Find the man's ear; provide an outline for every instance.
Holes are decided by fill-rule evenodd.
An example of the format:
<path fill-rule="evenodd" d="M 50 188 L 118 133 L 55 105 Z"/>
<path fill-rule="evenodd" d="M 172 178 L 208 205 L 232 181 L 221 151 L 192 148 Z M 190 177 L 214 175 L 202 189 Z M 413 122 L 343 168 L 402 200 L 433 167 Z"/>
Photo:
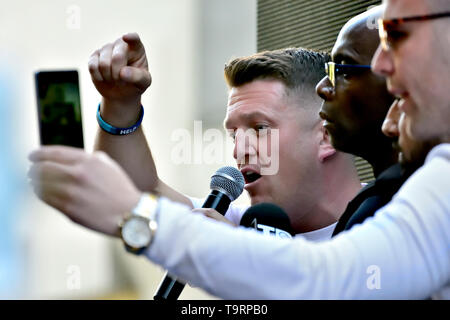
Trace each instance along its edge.
<path fill-rule="evenodd" d="M 319 151 L 318 155 L 320 163 L 325 161 L 331 157 L 337 152 L 335 148 L 331 145 L 331 143 L 329 135 L 327 131 L 324 127 L 320 126 L 320 135 Z"/>

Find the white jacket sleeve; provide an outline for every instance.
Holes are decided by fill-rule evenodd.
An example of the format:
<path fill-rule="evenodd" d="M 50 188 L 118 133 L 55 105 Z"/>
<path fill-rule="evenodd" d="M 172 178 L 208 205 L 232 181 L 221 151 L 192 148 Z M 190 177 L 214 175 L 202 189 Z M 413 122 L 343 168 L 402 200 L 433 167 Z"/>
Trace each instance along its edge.
<path fill-rule="evenodd" d="M 291 240 L 268 237 L 251 230 L 236 228 L 188 212 L 188 208 L 165 199 L 160 202 L 159 228 L 152 244 L 145 254 L 149 259 L 167 269 L 171 273 L 219 297 L 227 299 L 415 299 L 426 298 L 450 282 L 450 144 L 443 144 L 430 151 L 426 164 L 407 181 L 390 203 L 378 211 L 374 217 L 329 241 L 313 243 L 300 238 Z"/>

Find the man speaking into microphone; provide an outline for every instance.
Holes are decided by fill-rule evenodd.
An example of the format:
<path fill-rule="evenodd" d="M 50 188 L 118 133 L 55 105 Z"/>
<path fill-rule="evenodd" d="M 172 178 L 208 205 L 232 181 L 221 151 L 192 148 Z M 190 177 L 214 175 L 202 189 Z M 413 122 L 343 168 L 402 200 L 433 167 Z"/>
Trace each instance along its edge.
<path fill-rule="evenodd" d="M 232 60 L 225 66 L 225 76 L 229 90 L 224 126 L 235 143 L 234 156 L 238 168 L 245 178 L 245 189 L 249 194 L 252 205 L 262 202 L 275 203 L 285 210 L 291 221 L 295 233 L 315 239 L 330 239 L 336 222 L 348 203 L 361 188 L 351 155 L 338 152 L 332 147 L 318 114 L 322 100 L 315 94 L 315 85 L 325 74 L 323 66 L 328 59 L 328 55 L 307 50 L 293 48 L 265 52 Z M 115 127 L 126 128 L 134 126 L 144 108 L 153 108 L 157 106 L 141 106 L 141 97 L 152 81 L 143 44 L 137 34 L 127 34 L 95 51 L 90 58 L 89 67 L 94 85 L 103 97 L 98 112 L 103 121 Z M 140 190 L 152 192 L 194 208 L 200 208 L 205 200 L 187 197 L 166 184 L 159 178 L 153 157 L 141 126 L 135 132 L 125 135 L 114 135 L 99 124 L 95 148 L 104 151 L 120 164 Z M 224 216 L 227 220 L 237 226 L 247 207 L 236 206 L 232 204 Z M 277 141 L 271 145 L 275 154 L 268 158 L 260 149 L 263 140 L 271 142 L 271 135 L 279 133 Z M 268 163 L 278 170 L 267 173 Z M 208 215 L 214 214 L 209 210 L 203 210 Z"/>
<path fill-rule="evenodd" d="M 224 72 L 229 91 L 224 126 L 234 143 L 233 157 L 245 180 L 245 189 L 249 194 L 252 205 L 263 202 L 275 203 L 285 210 L 291 221 L 295 234 L 314 241 L 329 239 L 342 212 L 361 187 L 351 156 L 337 151 L 332 147 L 319 115 L 321 100 L 315 93 L 315 85 L 325 74 L 323 66 L 329 59 L 327 54 L 296 48 L 288 48 L 235 59 L 226 64 Z M 143 44 L 137 34 L 128 34 L 92 53 L 89 63 L 89 68 L 94 85 L 102 96 L 98 114 L 102 119 L 99 123 L 95 148 L 106 152 L 122 166 L 139 189 L 157 194 L 187 205 L 209 217 L 239 226 L 242 215 L 249 206 L 231 205 L 223 216 L 210 209 L 200 209 L 205 200 L 188 197 L 164 183 L 158 176 L 153 157 L 141 126 L 134 132 L 124 135 L 115 135 L 102 126 L 103 122 L 122 129 L 133 127 L 144 109 L 155 106 L 141 106 L 141 96 L 147 89 L 152 81 Z M 271 150 L 261 150 L 269 145 Z"/>

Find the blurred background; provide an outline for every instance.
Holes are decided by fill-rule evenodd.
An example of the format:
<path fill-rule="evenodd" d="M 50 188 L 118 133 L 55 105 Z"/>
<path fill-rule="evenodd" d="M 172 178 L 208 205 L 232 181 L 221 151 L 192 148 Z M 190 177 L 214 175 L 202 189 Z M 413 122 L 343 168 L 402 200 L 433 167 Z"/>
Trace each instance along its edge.
<path fill-rule="evenodd" d="M 38 200 L 27 183 L 28 154 L 39 145 L 39 140 L 34 75 L 37 70 L 60 70 L 75 69 L 79 71 L 85 146 L 86 151 L 92 152 L 97 125 L 95 115 L 100 98 L 91 81 L 87 66 L 89 56 L 95 50 L 129 32 L 138 32 L 146 48 L 153 82 L 142 99 L 145 107 L 144 129 L 151 146 L 160 177 L 168 184 L 189 196 L 204 197 L 209 193 L 210 176 L 221 166 L 234 163 L 231 153 L 226 154 L 215 162 L 201 161 L 178 164 L 171 160 L 171 151 L 177 143 L 172 135 L 179 130 L 188 130 L 194 139 L 192 148 L 206 145 L 202 135 L 209 127 L 221 130 L 227 101 L 227 89 L 223 76 L 223 65 L 233 57 L 252 54 L 256 51 L 256 0 L 189 0 L 67 1 L 41 0 L 33 2 L 23 0 L 3 1 L 0 17 L 0 299 L 152 299 L 165 271 L 146 260 L 126 253 L 120 241 L 81 228 Z M 187 286 L 179 299 L 205 299 L 214 298 L 200 290 Z M 201 133 L 197 131 L 194 135 L 194 121 L 201 121 Z M 240 202 L 247 202 L 247 196 L 241 196 Z"/>

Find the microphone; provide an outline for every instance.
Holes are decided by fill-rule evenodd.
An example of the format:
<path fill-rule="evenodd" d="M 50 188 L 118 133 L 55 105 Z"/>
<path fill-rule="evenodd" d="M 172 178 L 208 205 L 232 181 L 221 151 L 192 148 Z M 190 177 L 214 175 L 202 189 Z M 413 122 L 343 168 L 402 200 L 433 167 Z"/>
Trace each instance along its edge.
<path fill-rule="evenodd" d="M 231 202 L 240 196 L 243 191 L 245 183 L 244 177 L 238 169 L 229 166 L 225 166 L 217 170 L 211 178 L 210 187 L 211 191 L 201 208 L 210 208 L 214 209 L 224 216 Z M 166 272 L 163 280 L 160 284 L 154 297 L 154 300 L 177 300 L 185 285 L 185 283 L 178 281 L 176 277 L 172 276 Z"/>
<path fill-rule="evenodd" d="M 260 203 L 250 207 L 244 214 L 241 219 L 240 224 L 241 226 L 253 228 L 262 233 L 265 234 L 282 238 L 291 238 L 295 236 L 295 233 L 292 228 L 289 217 L 283 209 L 276 205 L 271 203 Z"/>

